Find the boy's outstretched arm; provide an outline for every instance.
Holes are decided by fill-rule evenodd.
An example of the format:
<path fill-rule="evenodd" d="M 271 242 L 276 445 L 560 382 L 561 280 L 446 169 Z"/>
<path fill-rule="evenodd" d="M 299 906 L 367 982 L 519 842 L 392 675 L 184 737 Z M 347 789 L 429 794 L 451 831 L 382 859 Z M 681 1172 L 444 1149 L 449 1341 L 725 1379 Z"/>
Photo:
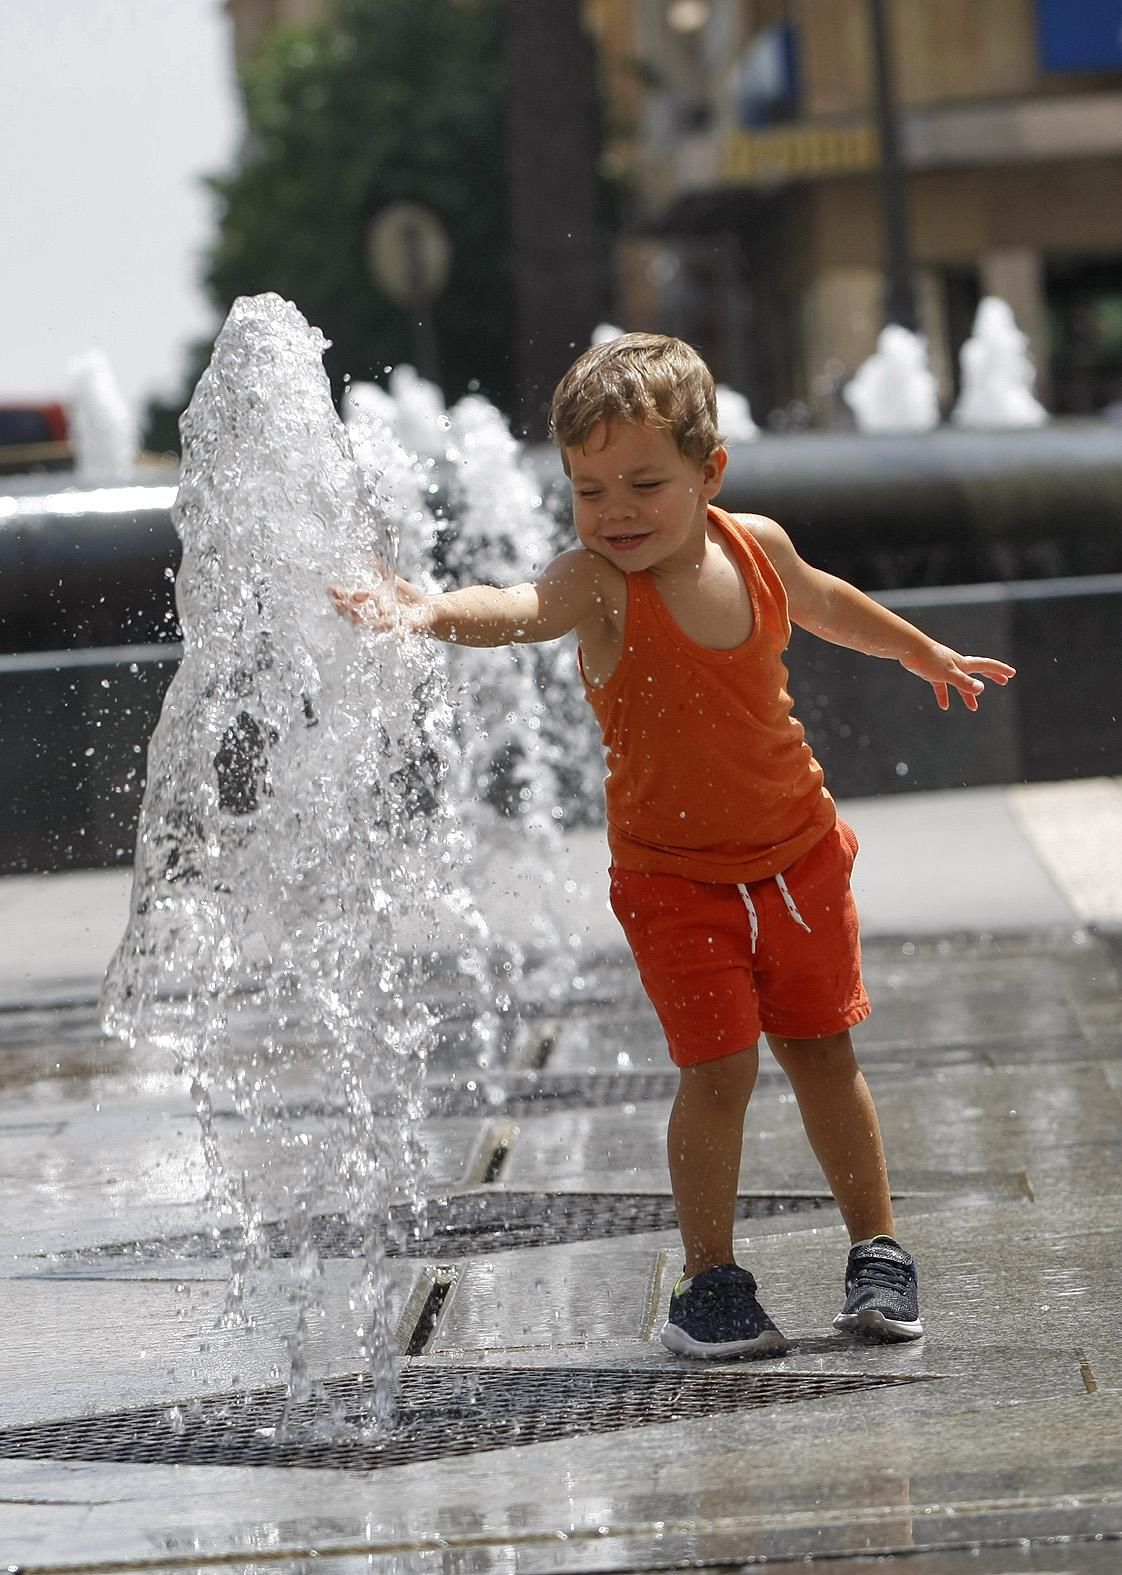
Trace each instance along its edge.
<path fill-rule="evenodd" d="M 898 660 L 905 669 L 932 684 L 940 709 L 950 708 L 949 689 L 957 689 L 968 709 L 975 710 L 984 685 L 976 675 L 1004 686 L 1015 673 L 1014 667 L 995 659 L 962 655 L 936 641 L 847 582 L 810 565 L 800 558 L 786 533 L 776 522 L 755 516 L 739 516 L 761 543 L 786 588 L 791 621 L 824 639 L 870 655 Z"/>
<path fill-rule="evenodd" d="M 504 589 L 480 584 L 445 593 L 428 594 L 399 576 L 392 585 L 388 578 L 370 590 L 331 585 L 328 592 L 339 614 L 370 630 L 419 634 L 450 643 L 482 647 L 553 640 L 598 617 L 604 600 L 607 565 L 593 554 L 579 548 L 557 557 L 536 580 Z"/>

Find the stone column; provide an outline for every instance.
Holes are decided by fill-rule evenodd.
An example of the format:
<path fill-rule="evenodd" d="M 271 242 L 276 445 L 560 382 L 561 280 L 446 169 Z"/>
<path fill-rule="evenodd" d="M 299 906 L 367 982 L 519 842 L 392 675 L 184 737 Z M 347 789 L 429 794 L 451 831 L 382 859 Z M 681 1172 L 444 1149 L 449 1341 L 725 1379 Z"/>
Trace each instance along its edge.
<path fill-rule="evenodd" d="M 825 409 L 815 381 L 832 370 L 833 363 L 840 362 L 849 377 L 874 350 L 881 325 L 884 282 L 879 268 L 852 266 L 823 269 L 808 283 L 803 301 L 804 386 L 818 420 L 830 425 L 839 413 Z"/>

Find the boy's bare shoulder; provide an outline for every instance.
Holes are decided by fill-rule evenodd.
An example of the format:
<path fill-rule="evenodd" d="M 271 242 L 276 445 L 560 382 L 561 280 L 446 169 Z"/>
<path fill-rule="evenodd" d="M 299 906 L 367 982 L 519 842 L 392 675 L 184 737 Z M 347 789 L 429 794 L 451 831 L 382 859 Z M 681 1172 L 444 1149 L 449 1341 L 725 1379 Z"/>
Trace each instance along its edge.
<path fill-rule="evenodd" d="M 550 566 L 550 571 L 568 579 L 596 601 L 602 603 L 609 617 L 614 607 L 625 602 L 626 575 L 603 557 L 584 547 L 578 547 L 562 552 Z"/>
<path fill-rule="evenodd" d="M 733 518 L 747 528 L 779 572 L 793 561 L 797 554 L 789 535 L 778 522 L 769 517 L 757 514 L 736 513 Z"/>

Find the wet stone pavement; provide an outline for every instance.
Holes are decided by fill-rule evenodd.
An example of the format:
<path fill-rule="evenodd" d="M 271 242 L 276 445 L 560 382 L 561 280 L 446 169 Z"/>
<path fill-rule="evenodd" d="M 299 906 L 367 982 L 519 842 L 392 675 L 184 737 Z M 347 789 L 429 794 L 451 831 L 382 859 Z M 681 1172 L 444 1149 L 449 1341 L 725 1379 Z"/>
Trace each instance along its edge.
<path fill-rule="evenodd" d="M 667 1354 L 656 1338 L 679 1261 L 662 1146 L 673 1085 L 657 1025 L 622 954 L 604 950 L 585 967 L 585 991 L 549 1013 L 529 1011 L 496 1077 L 503 1103 L 482 1100 L 456 1024 L 448 1023 L 431 1069 L 427 1180 L 432 1238 L 388 1258 L 391 1313 L 403 1358 L 400 1422 L 382 1439 L 277 1441 L 293 1309 L 284 1288 L 284 1231 L 271 1232 L 277 1289 L 258 1298 L 253 1329 L 220 1327 L 232 1242 L 211 1229 L 198 1129 L 187 1092 L 161 1058 L 102 1037 L 92 1000 L 19 1006 L 0 1012 L 0 1297 L 0 1568 L 421 1574 L 816 1565 L 848 1574 L 893 1565 L 909 1575 L 1115 1575 L 1122 1567 L 1122 940 L 1108 927 L 1071 926 L 1025 935 L 870 941 L 865 951 L 874 1016 L 858 1033 L 891 1160 L 899 1233 L 919 1261 L 927 1339 L 889 1348 L 835 1335 L 847 1244 L 782 1077 L 765 1056 L 745 1139 L 738 1252 L 793 1346 L 783 1359 L 695 1365 Z M 324 1314 L 311 1333 L 309 1368 L 350 1413 L 362 1404 L 361 1362 L 346 1298 L 360 1244 L 328 1199 L 315 1230 L 324 1265 Z M 218 1114 L 229 1153 L 252 1165 L 255 1142 L 229 1110 Z M 335 1113 L 307 1103 L 287 1119 L 330 1140 Z"/>

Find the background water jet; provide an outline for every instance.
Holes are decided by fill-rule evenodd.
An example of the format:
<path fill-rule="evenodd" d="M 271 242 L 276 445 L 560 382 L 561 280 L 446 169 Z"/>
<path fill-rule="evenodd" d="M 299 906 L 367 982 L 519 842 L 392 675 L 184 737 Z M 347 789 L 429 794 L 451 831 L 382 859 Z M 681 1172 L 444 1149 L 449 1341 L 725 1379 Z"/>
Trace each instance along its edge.
<path fill-rule="evenodd" d="M 582 696 L 572 641 L 542 645 L 436 648 L 453 700 L 449 793 L 472 851 L 465 878 L 481 900 L 500 870 L 505 881 L 542 895 L 529 915 L 491 929 L 488 951 L 495 1016 L 483 1007 L 476 1025 L 482 1071 L 511 1051 L 524 995 L 548 1004 L 568 996 L 580 951 L 579 937 L 563 936 L 552 913 L 551 889 L 562 854 L 561 827 L 598 808 L 603 767 L 598 735 Z M 501 413 L 481 396 L 468 395 L 446 413 L 439 390 L 403 366 L 391 378 L 391 393 L 363 384 L 349 391 L 344 407 L 356 452 L 391 516 L 400 521 L 400 558 L 409 577 L 428 589 L 451 589 L 466 583 L 516 584 L 535 576 L 569 540 Z"/>
<path fill-rule="evenodd" d="M 1010 305 L 999 297 L 987 296 L 978 304 L 971 335 L 961 349 L 962 392 L 950 418 L 958 426 L 980 430 L 1010 430 L 1040 427 L 1048 422 L 1048 413 L 1033 393 L 1036 377 L 1027 335 L 1018 328 Z"/>
<path fill-rule="evenodd" d="M 70 386 L 67 409 L 74 452 L 75 479 L 81 484 L 96 486 L 121 482 L 131 476 L 136 461 L 138 447 L 136 427 L 107 356 L 95 348 L 76 358 L 69 368 Z"/>
<path fill-rule="evenodd" d="M 876 352 L 865 360 L 843 391 L 843 398 L 853 412 L 861 433 L 918 433 L 931 431 L 940 424 L 937 383 L 929 364 L 926 342 L 923 337 L 897 324 L 889 324 L 879 333 Z"/>

